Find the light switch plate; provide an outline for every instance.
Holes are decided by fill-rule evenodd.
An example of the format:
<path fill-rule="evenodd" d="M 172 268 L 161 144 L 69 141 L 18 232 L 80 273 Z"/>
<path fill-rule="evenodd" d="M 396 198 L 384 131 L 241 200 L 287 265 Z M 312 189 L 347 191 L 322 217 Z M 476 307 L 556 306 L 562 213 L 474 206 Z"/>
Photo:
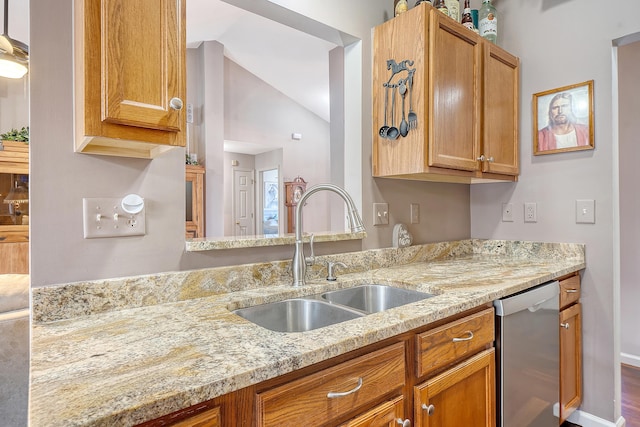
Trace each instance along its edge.
<path fill-rule="evenodd" d="M 83 198 L 83 219 L 84 239 L 145 235 L 145 208 L 143 207 L 141 212 L 134 214 L 126 213 L 121 207 L 122 198 Z"/>
<path fill-rule="evenodd" d="M 420 221 L 420 205 L 416 203 L 411 203 L 410 206 L 411 224 L 418 224 Z"/>
<path fill-rule="evenodd" d="M 502 221 L 505 222 L 512 222 L 514 221 L 513 212 L 513 204 L 511 203 L 503 203 L 502 206 Z"/>
<path fill-rule="evenodd" d="M 389 212 L 388 203 L 373 203 L 373 221 L 374 225 L 385 225 L 389 224 Z"/>
<path fill-rule="evenodd" d="M 586 199 L 584 200 L 576 200 L 576 223 L 587 223 L 591 224 L 595 223 L 595 200 Z"/>

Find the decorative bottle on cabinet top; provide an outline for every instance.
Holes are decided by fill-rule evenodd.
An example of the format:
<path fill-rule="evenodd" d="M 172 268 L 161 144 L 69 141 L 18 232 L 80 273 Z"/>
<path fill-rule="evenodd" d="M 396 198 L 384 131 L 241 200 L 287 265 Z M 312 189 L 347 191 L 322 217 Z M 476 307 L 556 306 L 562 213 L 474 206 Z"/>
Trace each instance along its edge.
<path fill-rule="evenodd" d="M 473 21 L 471 14 L 471 10 L 469 4 L 469 0 L 465 0 L 464 5 L 464 9 L 461 21 L 462 25 L 471 30 L 475 30 L 474 26 Z"/>
<path fill-rule="evenodd" d="M 408 5 L 407 0 L 400 0 L 396 3 L 395 8 L 395 16 L 397 16 L 402 13 L 407 11 L 408 9 Z"/>
<path fill-rule="evenodd" d="M 449 16 L 449 12 L 444 0 L 435 0 L 434 5 L 435 8 L 446 15 Z"/>
<path fill-rule="evenodd" d="M 498 16 L 495 7 L 491 4 L 491 0 L 483 0 L 483 3 L 479 11 L 479 31 L 480 35 L 491 42 L 496 43 L 497 37 Z"/>
<path fill-rule="evenodd" d="M 445 3 L 447 7 L 449 14 L 450 17 L 458 22 L 460 22 L 460 4 L 459 0 L 445 0 Z"/>

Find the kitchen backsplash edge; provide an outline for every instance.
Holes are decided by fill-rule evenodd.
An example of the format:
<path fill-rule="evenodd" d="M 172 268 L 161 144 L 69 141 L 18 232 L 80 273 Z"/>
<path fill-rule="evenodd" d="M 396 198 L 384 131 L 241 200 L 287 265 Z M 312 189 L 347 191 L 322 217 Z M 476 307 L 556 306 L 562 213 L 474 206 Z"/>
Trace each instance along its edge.
<path fill-rule="evenodd" d="M 225 293 L 271 286 L 287 285 L 291 280 L 291 260 L 279 261 L 146 275 L 91 281 L 87 281 L 33 288 L 31 297 L 32 319 L 34 324 L 63 320 L 106 312 L 187 300 Z M 579 244 L 470 239 L 457 241 L 432 243 L 401 248 L 384 248 L 358 252 L 317 256 L 315 264 L 307 269 L 307 279 L 311 281 L 322 279 L 326 276 L 326 262 L 339 260 L 347 265 L 347 269 L 340 269 L 339 274 L 366 272 L 374 269 L 419 262 L 473 256 L 474 254 L 519 257 L 535 256 L 541 258 L 567 257 L 584 259 L 584 245 Z"/>

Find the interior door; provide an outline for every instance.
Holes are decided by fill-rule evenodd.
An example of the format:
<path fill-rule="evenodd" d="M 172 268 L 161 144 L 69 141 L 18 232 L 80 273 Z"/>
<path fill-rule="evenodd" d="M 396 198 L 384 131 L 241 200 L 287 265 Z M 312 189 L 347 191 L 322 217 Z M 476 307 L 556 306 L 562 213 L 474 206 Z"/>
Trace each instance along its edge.
<path fill-rule="evenodd" d="M 232 207 L 234 227 L 234 236 L 240 236 L 255 235 L 255 230 L 254 211 L 255 207 L 254 198 L 254 171 L 245 169 L 234 169 L 233 174 L 233 192 Z"/>

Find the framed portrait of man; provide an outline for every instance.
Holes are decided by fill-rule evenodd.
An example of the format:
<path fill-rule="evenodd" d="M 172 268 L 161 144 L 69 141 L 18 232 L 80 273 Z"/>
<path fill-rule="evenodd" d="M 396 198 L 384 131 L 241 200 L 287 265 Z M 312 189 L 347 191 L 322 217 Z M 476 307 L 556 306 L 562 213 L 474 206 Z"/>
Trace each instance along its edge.
<path fill-rule="evenodd" d="M 590 80 L 585 82 L 533 94 L 533 149 L 534 155 L 549 154 L 562 152 L 594 149 L 593 85 L 594 81 Z"/>

